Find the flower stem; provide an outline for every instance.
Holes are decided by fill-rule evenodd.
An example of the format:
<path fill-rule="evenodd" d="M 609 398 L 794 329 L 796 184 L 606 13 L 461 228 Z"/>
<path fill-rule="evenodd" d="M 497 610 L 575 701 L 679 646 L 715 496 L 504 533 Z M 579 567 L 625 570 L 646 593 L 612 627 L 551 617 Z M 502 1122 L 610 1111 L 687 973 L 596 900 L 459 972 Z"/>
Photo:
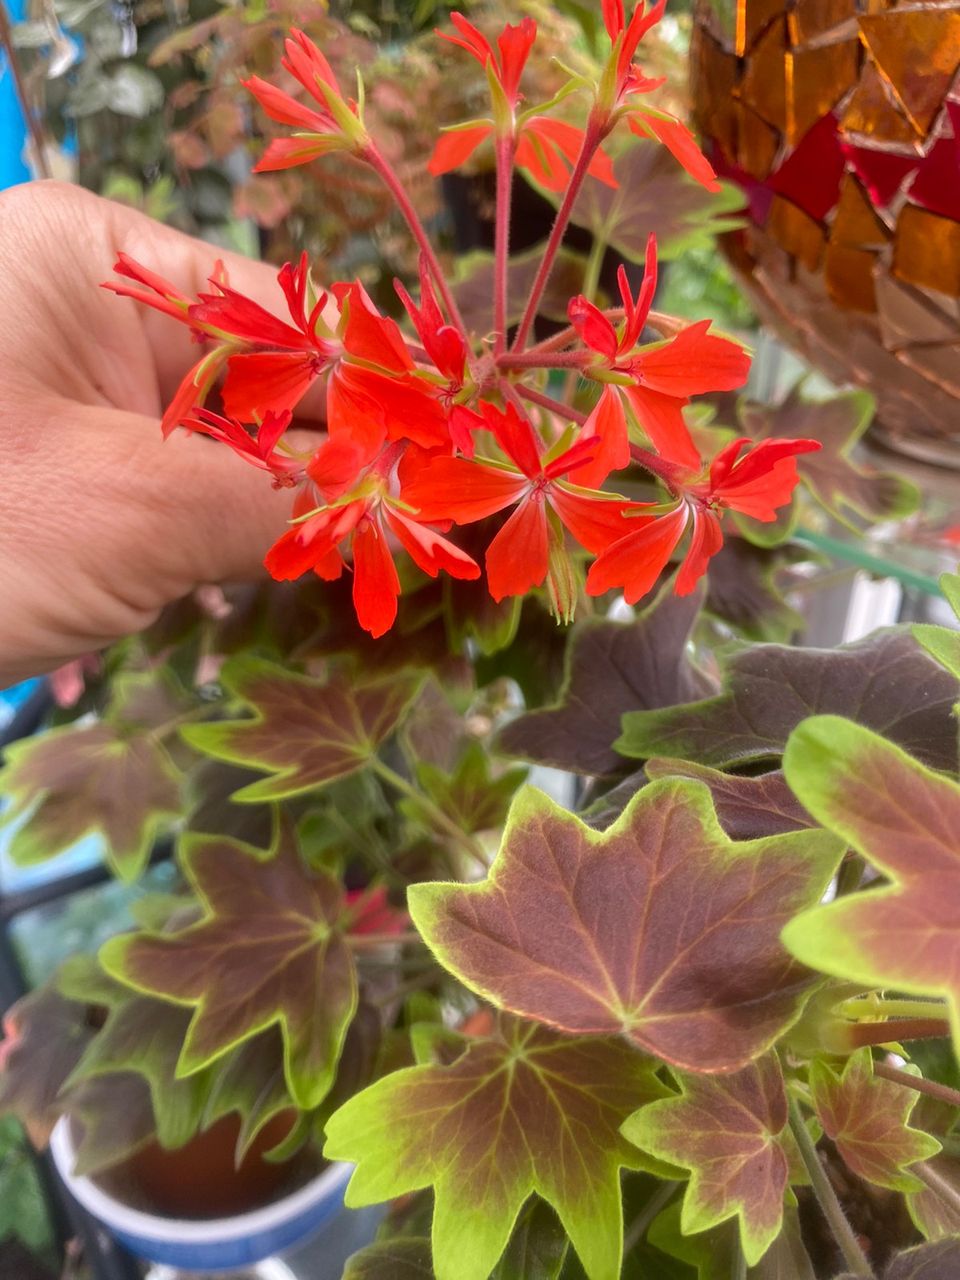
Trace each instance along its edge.
<path fill-rule="evenodd" d="M 514 388 L 515 392 L 525 399 L 555 413 L 564 419 L 582 425 L 587 421 L 588 415 L 542 392 L 523 383 L 515 383 Z"/>
<path fill-rule="evenodd" d="M 676 492 L 679 485 L 682 480 L 689 477 L 690 469 L 673 462 L 638 445 L 631 443 L 630 448 L 631 460 L 644 468 L 664 483 L 672 492 Z"/>
<path fill-rule="evenodd" d="M 575 350 L 554 353 L 535 351 L 520 353 L 508 352 L 498 356 L 497 365 L 502 370 L 520 370 L 553 368 L 562 369 L 578 369 L 593 358 L 592 353 L 581 350 Z"/>
<path fill-rule="evenodd" d="M 624 1258 L 628 1256 L 630 1252 L 640 1241 L 653 1221 L 667 1205 L 681 1185 L 678 1181 L 667 1181 L 655 1190 L 649 1199 L 630 1224 L 624 1236 Z"/>
<path fill-rule="evenodd" d="M 484 871 L 488 870 L 488 860 L 481 847 L 469 834 L 465 832 L 432 801 L 418 790 L 406 779 L 392 769 L 376 756 L 371 763 L 373 770 L 382 780 L 414 801 L 438 830 L 443 832 Z"/>
<path fill-rule="evenodd" d="M 494 297 L 494 353 L 498 358 L 506 348 L 507 330 L 508 272 L 513 170 L 515 147 L 513 135 L 497 137 L 496 148 L 496 211 L 495 234 Z"/>
<path fill-rule="evenodd" d="M 848 1221 L 838 1198 L 821 1162 L 815 1146 L 806 1127 L 796 1101 L 791 1099 L 789 1105 L 789 1124 L 810 1178 L 816 1197 L 833 1233 L 848 1268 L 854 1275 L 874 1280 L 874 1273 Z"/>
<path fill-rule="evenodd" d="M 747 1280 L 748 1274 L 747 1261 L 742 1246 L 738 1237 L 735 1242 L 735 1254 L 732 1262 L 731 1271 L 731 1280 Z"/>
<path fill-rule="evenodd" d="M 947 1011 L 944 1002 L 903 999 L 892 999 L 874 998 L 867 996 L 844 1001 L 839 1008 L 842 1015 L 850 1019 L 867 1018 L 879 1019 L 888 1018 L 945 1018 Z"/>
<path fill-rule="evenodd" d="M 909 1171 L 917 1175 L 926 1185 L 932 1191 L 956 1213 L 960 1213 L 960 1194 L 955 1187 L 926 1161 L 922 1161 L 909 1167 Z"/>
<path fill-rule="evenodd" d="M 512 348 L 513 353 L 522 353 L 533 325 L 541 299 L 567 228 L 575 202 L 597 148 L 601 140 L 601 131 L 591 115 L 584 133 L 580 150 L 563 199 L 559 208 L 522 318 Z"/>
<path fill-rule="evenodd" d="M 411 231 L 426 261 L 445 306 L 449 320 L 466 340 L 470 340 L 463 318 L 426 231 L 399 177 L 375 145 L 371 143 L 364 153 L 364 157 L 381 178 L 393 196 Z"/>
<path fill-rule="evenodd" d="M 899 1084 L 953 1106 L 960 1108 L 960 1091 L 935 1081 L 915 1076 L 883 1061 L 875 1061 L 873 1067 L 875 1075 Z"/>
<path fill-rule="evenodd" d="M 414 930 L 397 933 L 346 934 L 346 938 L 349 946 L 355 950 L 373 949 L 388 946 L 400 946 L 412 943 L 418 943 L 424 945 L 422 937 Z"/>
<path fill-rule="evenodd" d="M 882 1045 L 896 1042 L 947 1037 L 950 1033 L 949 1023 L 946 1019 L 921 1018 L 919 1019 L 897 1019 L 876 1023 L 864 1023 L 848 1027 L 846 1034 L 849 1036 L 849 1043 L 855 1047 Z"/>

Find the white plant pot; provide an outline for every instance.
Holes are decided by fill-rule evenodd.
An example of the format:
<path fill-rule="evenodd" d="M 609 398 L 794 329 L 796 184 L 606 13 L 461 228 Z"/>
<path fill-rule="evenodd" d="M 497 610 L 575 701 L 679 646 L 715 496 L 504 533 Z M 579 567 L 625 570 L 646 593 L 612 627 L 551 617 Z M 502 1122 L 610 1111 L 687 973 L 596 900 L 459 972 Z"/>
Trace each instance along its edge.
<path fill-rule="evenodd" d="M 60 1119 L 51 1137 L 50 1150 L 58 1171 L 71 1195 L 124 1246 L 141 1259 L 189 1272 L 230 1272 L 292 1249 L 317 1235 L 316 1249 L 323 1268 L 310 1270 L 315 1280 L 338 1280 L 344 1260 L 372 1238 L 380 1210 L 349 1211 L 343 1207 L 343 1193 L 354 1166 L 343 1163 L 331 1164 L 305 1185 L 262 1208 L 227 1218 L 200 1220 L 165 1217 L 134 1209 L 107 1193 L 94 1179 L 74 1175 L 75 1149 L 68 1118 Z"/>

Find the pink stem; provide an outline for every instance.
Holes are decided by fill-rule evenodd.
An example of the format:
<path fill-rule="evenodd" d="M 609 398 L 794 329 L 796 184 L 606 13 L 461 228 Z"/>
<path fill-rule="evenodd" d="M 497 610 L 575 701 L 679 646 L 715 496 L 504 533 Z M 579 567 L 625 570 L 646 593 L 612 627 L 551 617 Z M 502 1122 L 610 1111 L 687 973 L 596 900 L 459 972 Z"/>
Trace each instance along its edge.
<path fill-rule="evenodd" d="M 411 231 L 427 263 L 445 306 L 449 320 L 458 330 L 465 341 L 469 342 L 469 336 L 459 309 L 426 231 L 401 181 L 393 169 L 372 142 L 362 156 L 379 175 L 393 196 Z"/>
<path fill-rule="evenodd" d="M 632 461 L 643 467 L 660 480 L 674 493 L 678 492 L 683 480 L 689 478 L 690 468 L 681 465 L 670 461 L 638 445 L 630 443 L 630 452 Z"/>
<path fill-rule="evenodd" d="M 950 1033 L 950 1026 L 946 1020 L 934 1019 L 898 1019 L 875 1023 L 862 1023 L 847 1028 L 851 1044 L 855 1047 L 879 1045 L 904 1041 L 948 1037 Z"/>
<path fill-rule="evenodd" d="M 922 1093 L 956 1107 L 960 1107 L 960 1092 L 941 1083 L 912 1075 L 882 1061 L 875 1061 L 873 1065 L 874 1073 L 878 1076 L 902 1085 L 917 1092 Z"/>
<path fill-rule="evenodd" d="M 594 358 L 592 352 L 579 349 L 578 350 L 550 353 L 535 351 L 516 353 L 512 351 L 502 354 L 497 361 L 498 367 L 503 370 L 524 370 L 553 368 L 560 369 L 579 369 Z"/>
<path fill-rule="evenodd" d="M 515 388 L 516 393 L 525 399 L 561 416 L 565 419 L 582 425 L 587 421 L 588 415 L 550 396 L 522 383 L 516 383 Z"/>
<path fill-rule="evenodd" d="M 513 169 L 515 148 L 515 141 L 512 135 L 497 138 L 496 147 L 496 204 L 494 290 L 494 354 L 498 357 L 505 351 L 507 336 L 508 271 Z"/>
<path fill-rule="evenodd" d="M 559 249 L 564 237 L 574 205 L 602 136 L 596 121 L 591 115 L 584 133 L 580 151 L 562 202 L 559 209 L 522 318 L 511 350 L 515 353 L 522 352 L 537 314 L 537 310 Z"/>

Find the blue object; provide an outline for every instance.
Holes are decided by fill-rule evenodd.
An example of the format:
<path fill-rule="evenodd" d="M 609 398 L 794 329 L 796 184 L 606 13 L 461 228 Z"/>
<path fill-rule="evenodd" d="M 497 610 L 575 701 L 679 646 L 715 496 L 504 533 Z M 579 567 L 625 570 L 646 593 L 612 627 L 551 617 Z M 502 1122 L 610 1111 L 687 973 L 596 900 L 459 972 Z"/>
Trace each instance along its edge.
<path fill-rule="evenodd" d="M 23 158 L 27 129 L 16 95 L 13 77 L 4 54 L 0 51 L 0 190 L 29 180 L 32 175 Z M 4 4 L 11 22 L 19 22 L 24 16 L 24 0 L 0 0 L 0 4 Z"/>

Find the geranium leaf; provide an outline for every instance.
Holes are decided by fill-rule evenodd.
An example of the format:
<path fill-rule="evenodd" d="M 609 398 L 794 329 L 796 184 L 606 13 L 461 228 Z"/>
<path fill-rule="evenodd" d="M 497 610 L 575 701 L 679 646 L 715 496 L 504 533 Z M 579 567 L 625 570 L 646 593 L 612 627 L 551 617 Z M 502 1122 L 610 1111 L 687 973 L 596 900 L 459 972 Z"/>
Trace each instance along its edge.
<path fill-rule="evenodd" d="M 739 637 L 755 641 L 788 642 L 794 634 L 803 630 L 803 617 L 788 604 L 777 585 L 777 577 L 795 560 L 810 558 L 810 552 L 794 543 L 775 548 L 760 547 L 741 537 L 726 537 L 721 551 L 711 559 L 708 570 L 706 610 L 731 626 Z"/>
<path fill-rule="evenodd" d="M 457 258 L 458 277 L 453 290 L 467 329 L 478 336 L 487 335 L 493 328 L 492 300 L 494 292 L 494 254 L 484 250 L 475 250 Z M 539 315 L 566 324 L 569 299 L 582 291 L 587 258 L 567 247 L 558 252 L 553 272 L 539 307 Z M 507 324 L 512 325 L 520 321 L 546 247 L 541 244 L 511 256 L 508 267 L 508 301 Z"/>
<path fill-rule="evenodd" d="M 872 1054 L 868 1048 L 850 1056 L 839 1075 L 823 1060 L 814 1061 L 810 1069 L 809 1080 L 815 1111 L 826 1135 L 834 1141 L 841 1156 L 853 1173 L 877 1185 L 900 1191 L 915 1190 L 924 1185 L 906 1169 L 909 1165 L 937 1154 L 941 1144 L 929 1135 L 909 1126 L 909 1118 L 920 1095 L 902 1085 L 874 1075 Z"/>
<path fill-rule="evenodd" d="M 312 789 L 362 768 L 384 740 L 394 732 L 419 685 L 421 677 L 401 676 L 355 685 L 340 676 L 327 681 L 314 679 L 255 658 L 237 658 L 226 664 L 220 678 L 225 688 L 254 711 L 252 718 L 190 726 L 182 732 L 190 744 L 209 755 L 234 763 L 271 772 L 271 776 L 240 789 L 233 799 L 246 802 L 271 801 Z"/>
<path fill-rule="evenodd" d="M 882 1280 L 955 1280 L 960 1271 L 960 1238 L 953 1238 L 933 1243 L 924 1244 L 896 1255 L 888 1264 Z"/>
<path fill-rule="evenodd" d="M 928 769 L 880 736 L 839 717 L 825 716 L 809 720 L 793 733 L 783 760 L 788 781 L 805 806 L 824 826 L 836 832 L 891 880 L 890 886 L 850 895 L 798 915 L 783 931 L 784 942 L 797 958 L 824 972 L 879 987 L 946 997 L 956 1047 L 960 1040 L 960 785 Z"/>
<path fill-rule="evenodd" d="M 956 678 L 960 681 L 960 629 L 931 624 L 915 624 L 912 628 L 913 635 L 922 646 L 943 666 Z M 960 574 L 943 574 L 940 579 L 940 587 L 960 621 Z"/>
<path fill-rule="evenodd" d="M 3 1038 L 0 1042 L 0 1114 L 9 1113 L 18 1117 L 36 1147 L 44 1146 L 63 1111 L 60 1091 L 93 1037 L 95 1028 L 90 1024 L 86 1005 L 65 997 L 51 981 L 17 1001 L 6 1013 L 3 1020 Z"/>
<path fill-rule="evenodd" d="M 522 1206 L 534 1192 L 554 1207 L 591 1280 L 618 1280 L 620 1269 L 623 1228 L 619 1170 L 634 1163 L 635 1154 L 618 1129 L 635 1107 L 664 1093 L 650 1062 L 620 1039 L 564 1038 L 546 1028 L 504 1017 L 494 1035 L 472 1041 L 452 1065 L 424 1064 L 392 1073 L 349 1100 L 327 1123 L 326 1156 L 357 1162 L 345 1202 L 355 1208 L 434 1185 L 435 1203 L 432 1232 L 433 1262 L 437 1280 L 486 1280 L 506 1247 Z"/>
<path fill-rule="evenodd" d="M 159 830 L 181 812 L 180 777 L 163 745 L 145 732 L 130 732 L 122 726 L 99 723 L 85 726 L 68 725 L 25 739 L 6 748 L 6 764 L 0 775 L 0 792 L 13 799 L 0 822 L 18 822 L 10 843 L 11 857 L 22 866 L 36 864 L 66 849 L 87 835 L 98 834 L 105 840 L 108 861 L 120 879 L 133 880 L 142 872 Z"/>
<path fill-rule="evenodd" d="M 729 1071 L 743 1066 L 766 1049 L 798 1017 L 812 975 L 790 961 L 779 940 L 780 929 L 802 906 L 819 901 L 843 850 L 839 842 L 817 830 L 734 844 L 721 831 L 706 787 L 691 780 L 663 780 L 641 790 L 610 830 L 599 834 L 530 786 L 515 799 L 500 851 L 485 882 L 470 884 L 416 884 L 407 892 L 412 919 L 442 964 L 473 990 L 500 1007 L 578 1034 L 623 1034 L 636 1045 L 676 1065 L 695 1070 Z"/>
<path fill-rule="evenodd" d="M 117 1165 L 156 1139 L 156 1126 L 149 1083 L 142 1075 L 132 1072 L 118 1072 L 92 1078 L 76 1085 L 63 1101 L 78 1129 L 73 1172 L 79 1176 L 91 1176 Z"/>
<path fill-rule="evenodd" d="M 214 1064 L 209 1073 L 209 1084 L 203 1116 L 203 1127 L 207 1128 L 228 1114 L 236 1114 L 240 1119 L 240 1130 L 237 1141 L 236 1156 L 238 1164 L 244 1158 L 263 1128 L 276 1116 L 292 1110 L 295 1106 L 286 1083 L 283 1041 L 279 1029 L 274 1026 L 243 1042 Z"/>
<path fill-rule="evenodd" d="M 681 1203 L 671 1204 L 654 1222 L 648 1233 L 648 1240 L 667 1255 L 689 1263 L 697 1269 L 698 1280 L 727 1280 L 736 1274 L 735 1266 L 739 1249 L 737 1223 L 730 1221 L 705 1233 L 687 1236 L 681 1230 Z M 784 1209 L 783 1226 L 776 1239 L 756 1265 L 748 1269 L 745 1280 L 816 1280 L 812 1262 L 803 1243 L 796 1209 L 788 1205 Z"/>
<path fill-rule="evenodd" d="M 679 1075 L 681 1094 L 644 1107 L 626 1121 L 622 1132 L 633 1144 L 657 1157 L 690 1170 L 691 1174 L 682 1205 L 680 1230 L 687 1235 L 707 1230 L 736 1217 L 746 1263 L 756 1265 L 781 1231 L 785 1195 L 789 1183 L 790 1163 L 785 1145 L 788 1110 L 783 1077 L 775 1054 L 768 1054 L 739 1071 L 721 1076 Z"/>
<path fill-rule="evenodd" d="M 341 1280 L 433 1280 L 434 1274 L 431 1259 L 430 1239 L 417 1237 L 378 1242 L 368 1246 L 348 1259 Z"/>
<path fill-rule="evenodd" d="M 584 815 L 589 824 L 603 829 L 618 816 L 635 793 L 648 780 L 673 777 L 685 777 L 703 782 L 710 790 L 720 825 L 732 840 L 747 840 L 809 828 L 816 825 L 793 794 L 780 770 L 754 776 L 729 774 L 687 761 L 658 757 L 648 760 L 640 773 L 631 775 L 598 800 Z"/>
<path fill-rule="evenodd" d="M 622 768 L 624 761 L 614 748 L 624 711 L 669 706 L 704 696 L 714 688 L 707 676 L 694 665 L 685 649 L 703 598 L 703 590 L 685 597 L 663 594 L 634 623 L 601 620 L 584 623 L 573 629 L 568 647 L 566 673 L 558 704 L 520 716 L 501 731 L 495 745 L 503 752 L 539 763 L 587 775 L 605 775 Z"/>
<path fill-rule="evenodd" d="M 466 746 L 453 770 L 448 773 L 430 764 L 420 763 L 417 769 L 417 778 L 426 795 L 467 834 L 501 826 L 508 810 L 511 798 L 526 776 L 526 769 L 522 767 L 505 770 L 498 778 L 491 775 L 489 754 L 481 743 L 474 740 Z M 417 803 L 412 800 L 401 804 L 402 809 L 417 814 Z M 430 826 L 429 818 L 424 816 L 425 825 Z"/>
<path fill-rule="evenodd" d="M 919 492 L 914 484 L 895 472 L 879 472 L 852 459 L 851 453 L 872 419 L 875 405 L 872 397 L 865 391 L 845 392 L 824 400 L 806 400 L 798 384 L 780 405 L 772 406 L 747 402 L 740 406 L 741 423 L 746 433 L 756 438 L 812 438 L 821 441 L 821 450 L 798 458 L 797 464 L 802 483 L 820 505 L 837 518 L 844 520 L 851 510 L 868 520 L 883 521 L 903 518 L 915 510 L 919 502 Z M 754 531 L 762 533 L 763 526 L 749 522 Z"/>
<path fill-rule="evenodd" d="M 147 1082 L 158 1142 L 167 1149 L 182 1146 L 198 1133 L 210 1086 L 210 1072 L 200 1072 L 179 1080 L 176 1073 L 178 1059 L 191 1017 L 190 1010 L 163 1000 L 136 994 L 116 982 L 116 993 L 103 1026 L 95 1035 L 64 1086 L 67 1104 L 71 1088 L 86 1081 L 125 1072 L 137 1073 Z"/>
<path fill-rule="evenodd" d="M 932 1241 L 939 1240 L 960 1235 L 960 1157 L 941 1154 L 931 1159 L 929 1167 L 937 1179 L 944 1184 L 947 1194 L 941 1195 L 932 1186 L 924 1184 L 918 1189 L 907 1194 L 906 1203 L 912 1219 L 923 1236 Z"/>
<path fill-rule="evenodd" d="M 875 632 L 864 639 L 832 650 L 762 645 L 734 649 L 727 657 L 723 691 L 712 698 L 661 710 L 627 712 L 623 721 L 623 736 L 613 745 L 623 754 L 645 759 L 655 755 L 675 756 L 716 767 L 775 758 L 781 754 L 791 731 L 806 717 L 820 713 L 840 714 L 881 732 L 936 768 L 957 769 L 958 740 L 953 707 L 959 691 L 957 682 L 922 651 L 907 630 L 892 628 Z"/>
<path fill-rule="evenodd" d="M 591 231 L 593 237 L 634 263 L 643 263 L 649 234 L 656 234 L 659 261 L 671 261 L 698 244 L 713 249 L 716 235 L 742 225 L 742 218 L 729 216 L 744 208 L 743 194 L 729 183 L 713 194 L 689 178 L 657 142 L 639 138 L 614 160 L 614 170 L 619 186 L 615 189 L 595 181 L 583 185 L 573 207 L 572 222 Z"/>
<path fill-rule="evenodd" d="M 341 884 L 326 872 L 309 873 L 302 864 L 290 832 L 283 828 L 276 849 L 266 858 L 258 850 L 220 838 L 187 838 L 182 847 L 183 868 L 205 906 L 204 919 L 181 930 L 165 934 L 134 933 L 110 940 L 100 952 L 106 970 L 132 987 L 195 1008 L 178 1062 L 178 1075 L 187 1076 L 204 1068 L 236 1045 L 277 1023 L 283 1035 L 286 1073 L 291 1095 L 303 1110 L 317 1106 L 331 1086 L 344 1037 L 357 1005 L 357 982 L 352 956 L 339 923 L 345 897 Z"/>

